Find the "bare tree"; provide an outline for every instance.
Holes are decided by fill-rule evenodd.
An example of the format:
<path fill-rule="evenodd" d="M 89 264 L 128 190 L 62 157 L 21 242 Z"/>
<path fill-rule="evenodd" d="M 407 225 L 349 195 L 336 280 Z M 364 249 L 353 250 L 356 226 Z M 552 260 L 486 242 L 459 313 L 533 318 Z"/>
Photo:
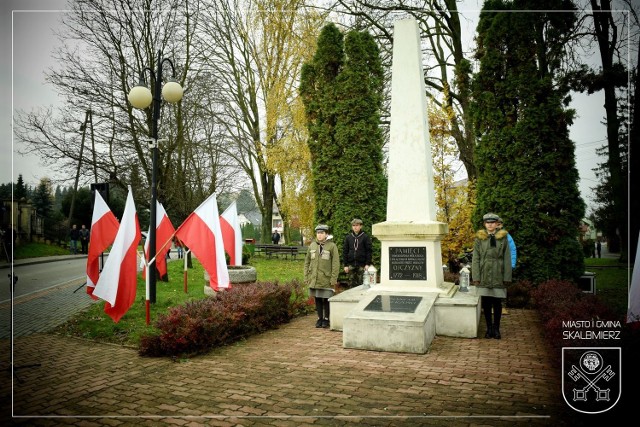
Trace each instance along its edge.
<path fill-rule="evenodd" d="M 58 34 L 62 47 L 54 54 L 58 65 L 48 72 L 47 80 L 67 103 L 58 111 L 39 110 L 20 114 L 17 120 L 17 135 L 26 145 L 25 151 L 38 153 L 61 171 L 71 171 L 81 160 L 85 182 L 89 181 L 94 167 L 98 172 L 98 180 L 108 180 L 123 188 L 143 175 L 147 182 L 139 182 L 144 188 L 135 188 L 136 199 L 147 200 L 152 168 L 148 147 L 152 118 L 150 108 L 142 112 L 134 110 L 127 100 L 127 94 L 137 82 L 141 71 L 146 68 L 155 69 L 158 50 L 174 64 L 177 80 L 185 90 L 185 100 L 177 105 L 162 104 L 159 134 L 167 142 L 161 143 L 158 165 L 158 196 L 170 212 L 175 209 L 179 216 L 183 216 L 199 204 L 204 194 L 216 188 L 227 173 L 225 161 L 209 151 L 218 149 L 212 134 L 201 131 L 201 124 L 207 120 L 206 115 L 194 113 L 201 110 L 198 103 L 188 99 L 191 93 L 197 93 L 200 82 L 192 72 L 196 42 L 193 38 L 199 24 L 200 1 L 106 0 L 97 1 L 79 0 L 70 4 L 70 10 L 63 18 L 63 30 Z M 95 149 L 86 150 L 80 159 L 79 121 L 86 109 L 92 109 L 95 134 Z M 171 77 L 172 69 L 165 69 L 161 78 Z M 144 72 L 148 84 L 154 83 L 149 73 Z M 199 168 L 195 168 L 194 152 L 198 156 Z M 203 152 L 210 154 L 201 158 Z"/>
<path fill-rule="evenodd" d="M 588 48 L 595 50 L 600 61 L 599 66 L 595 67 L 590 64 L 582 64 L 581 68 L 570 75 L 576 90 L 591 93 L 602 91 L 604 96 L 604 108 L 607 139 L 606 149 L 602 150 L 607 159 L 605 167 L 602 168 L 611 200 L 596 200 L 596 204 L 610 205 L 610 213 L 604 222 L 608 230 L 610 248 L 615 251 L 619 249 L 626 260 L 629 239 L 628 226 L 628 200 L 627 169 L 625 147 L 632 149 L 635 140 L 631 137 L 628 144 L 619 140 L 625 132 L 623 127 L 631 126 L 633 136 L 633 124 L 626 123 L 625 120 L 634 121 L 626 114 L 620 114 L 620 106 L 629 106 L 629 96 L 634 100 L 635 94 L 628 92 L 636 89 L 630 75 L 638 65 L 631 62 L 638 57 L 640 30 L 637 13 L 632 2 L 624 0 L 620 2 L 605 0 L 589 0 L 580 2 L 583 7 L 584 25 L 581 34 Z M 637 230 L 637 221 L 631 220 Z M 633 236 L 631 241 L 636 241 L 637 236 Z"/>
<path fill-rule="evenodd" d="M 261 234 L 263 241 L 269 241 L 274 200 L 277 200 L 276 182 L 288 173 L 288 169 L 279 163 L 270 160 L 273 150 L 285 140 L 305 143 L 290 136 L 296 133 L 295 126 L 300 126 L 293 117 L 299 69 L 306 56 L 310 54 L 309 49 L 302 49 L 314 30 L 305 14 L 303 1 L 297 0 L 280 1 L 260 0 L 214 0 L 207 9 L 207 21 L 203 28 L 202 40 L 205 46 L 202 58 L 202 68 L 211 76 L 215 102 L 208 111 L 224 139 L 225 150 L 241 167 L 249 178 L 263 220 Z"/>

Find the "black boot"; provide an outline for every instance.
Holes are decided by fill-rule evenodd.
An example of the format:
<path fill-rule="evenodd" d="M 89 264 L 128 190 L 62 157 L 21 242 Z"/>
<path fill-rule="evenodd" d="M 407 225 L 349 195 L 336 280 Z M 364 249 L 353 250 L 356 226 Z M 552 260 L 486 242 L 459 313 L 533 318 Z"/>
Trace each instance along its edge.
<path fill-rule="evenodd" d="M 494 337 L 494 333 L 493 326 L 489 324 L 488 323 L 487 328 L 485 335 L 485 338 L 492 338 Z"/>
<path fill-rule="evenodd" d="M 316 297 L 315 300 L 318 319 L 315 325 L 316 328 L 320 328 L 322 327 L 323 313 L 323 302 L 321 298 Z"/>
<path fill-rule="evenodd" d="M 501 333 L 500 335 L 499 325 L 495 325 L 493 329 L 493 338 L 497 339 L 501 339 Z"/>
<path fill-rule="evenodd" d="M 323 299 L 324 305 L 324 318 L 322 322 L 322 327 L 325 328 L 329 328 L 330 324 L 330 304 L 328 299 Z"/>
<path fill-rule="evenodd" d="M 484 313 L 485 321 L 487 326 L 485 336 L 485 338 L 493 338 L 492 315 L 491 317 L 492 309 L 492 302 L 491 297 L 482 296 L 481 301 L 482 309 Z"/>
<path fill-rule="evenodd" d="M 500 329 L 499 331 L 502 312 L 502 304 L 500 299 L 496 299 L 493 309 L 493 338 L 497 339 L 501 339 Z"/>

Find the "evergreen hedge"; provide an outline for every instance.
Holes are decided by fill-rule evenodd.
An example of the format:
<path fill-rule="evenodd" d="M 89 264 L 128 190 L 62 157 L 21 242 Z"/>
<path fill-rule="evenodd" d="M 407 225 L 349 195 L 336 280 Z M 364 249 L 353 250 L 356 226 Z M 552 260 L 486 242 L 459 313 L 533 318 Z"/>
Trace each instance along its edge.
<path fill-rule="evenodd" d="M 473 217 L 476 227 L 482 227 L 482 216 L 488 212 L 498 213 L 505 221 L 505 227 L 515 240 L 518 250 L 517 278 L 537 283 L 554 278 L 576 281 L 584 271 L 583 251 L 578 240 L 580 220 L 584 217 L 585 206 L 578 189 L 579 176 L 574 157 L 575 146 L 569 137 L 569 129 L 574 117 L 574 111 L 568 108 L 568 88 L 558 84 L 565 38 L 572 31 L 576 18 L 574 13 L 500 13 L 499 10 L 535 9 L 533 2 L 492 0 L 486 3 L 479 20 L 477 58 L 481 66 L 472 83 L 474 125 L 479 139 L 475 154 L 475 162 L 478 169 L 477 202 Z"/>
<path fill-rule="evenodd" d="M 379 50 L 372 36 L 368 32 L 350 31 L 344 36 L 334 24 L 329 24 L 322 29 L 318 42 L 317 50 L 312 61 L 303 66 L 300 91 L 306 110 L 309 134 L 308 144 L 311 152 L 313 181 L 316 204 L 314 214 L 316 223 L 327 223 L 340 249 L 345 237 L 351 230 L 351 220 L 357 217 L 364 221 L 363 230 L 371 234 L 371 225 L 385 220 L 387 182 L 384 174 L 382 148 L 384 140 L 380 126 L 380 112 L 382 107 L 383 73 Z M 374 238 L 374 262 L 379 266 L 380 245 Z"/>

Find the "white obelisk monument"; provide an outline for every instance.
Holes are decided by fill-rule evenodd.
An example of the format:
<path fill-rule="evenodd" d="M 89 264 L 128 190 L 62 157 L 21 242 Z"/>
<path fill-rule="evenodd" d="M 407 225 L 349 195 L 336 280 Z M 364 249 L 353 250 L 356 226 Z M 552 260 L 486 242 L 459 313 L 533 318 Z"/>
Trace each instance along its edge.
<path fill-rule="evenodd" d="M 436 221 L 436 210 L 432 159 L 427 112 L 427 104 L 418 24 L 413 18 L 395 22 L 392 67 L 390 139 L 389 146 L 387 213 L 386 221 L 373 225 L 373 235 L 382 242 L 381 271 L 381 285 L 377 290 L 435 292 L 441 294 L 450 294 L 453 284 L 444 284 L 440 242 L 448 230 L 447 224 Z"/>
<path fill-rule="evenodd" d="M 455 284 L 444 282 L 441 255 L 441 240 L 448 230 L 447 224 L 436 221 L 436 211 L 432 161 L 427 114 L 427 106 L 418 23 L 413 19 L 395 22 L 392 68 L 391 113 L 388 174 L 387 221 L 373 225 L 373 235 L 381 241 L 381 282 L 367 290 L 355 288 L 332 298 L 332 317 L 338 324 L 342 318 L 333 312 L 347 312 L 342 321 L 344 347 L 383 351 L 425 353 L 436 334 L 466 337 L 476 336 L 479 316 L 477 295 L 457 294 Z"/>

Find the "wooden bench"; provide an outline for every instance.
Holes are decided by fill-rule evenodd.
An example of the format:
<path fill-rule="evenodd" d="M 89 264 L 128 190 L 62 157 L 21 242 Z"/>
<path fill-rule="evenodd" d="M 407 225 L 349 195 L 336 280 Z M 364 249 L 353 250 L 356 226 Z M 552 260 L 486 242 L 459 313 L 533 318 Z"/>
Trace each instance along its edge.
<path fill-rule="evenodd" d="M 273 255 L 278 256 L 283 255 L 286 259 L 290 254 L 294 260 L 298 253 L 298 248 L 294 246 L 274 245 L 270 245 L 265 248 L 265 253 L 270 259 Z"/>
<path fill-rule="evenodd" d="M 305 256 L 307 251 L 307 246 L 288 246 L 284 245 L 262 244 L 256 244 L 254 247 L 254 254 L 257 255 L 263 254 L 270 258 L 273 256 L 277 256 L 284 255 L 287 259 L 290 254 L 292 259 L 296 259 L 297 255 Z"/>
<path fill-rule="evenodd" d="M 255 255 L 262 254 L 266 254 L 267 247 L 268 248 L 276 245 L 268 244 L 256 244 L 254 247 L 254 253 Z"/>

